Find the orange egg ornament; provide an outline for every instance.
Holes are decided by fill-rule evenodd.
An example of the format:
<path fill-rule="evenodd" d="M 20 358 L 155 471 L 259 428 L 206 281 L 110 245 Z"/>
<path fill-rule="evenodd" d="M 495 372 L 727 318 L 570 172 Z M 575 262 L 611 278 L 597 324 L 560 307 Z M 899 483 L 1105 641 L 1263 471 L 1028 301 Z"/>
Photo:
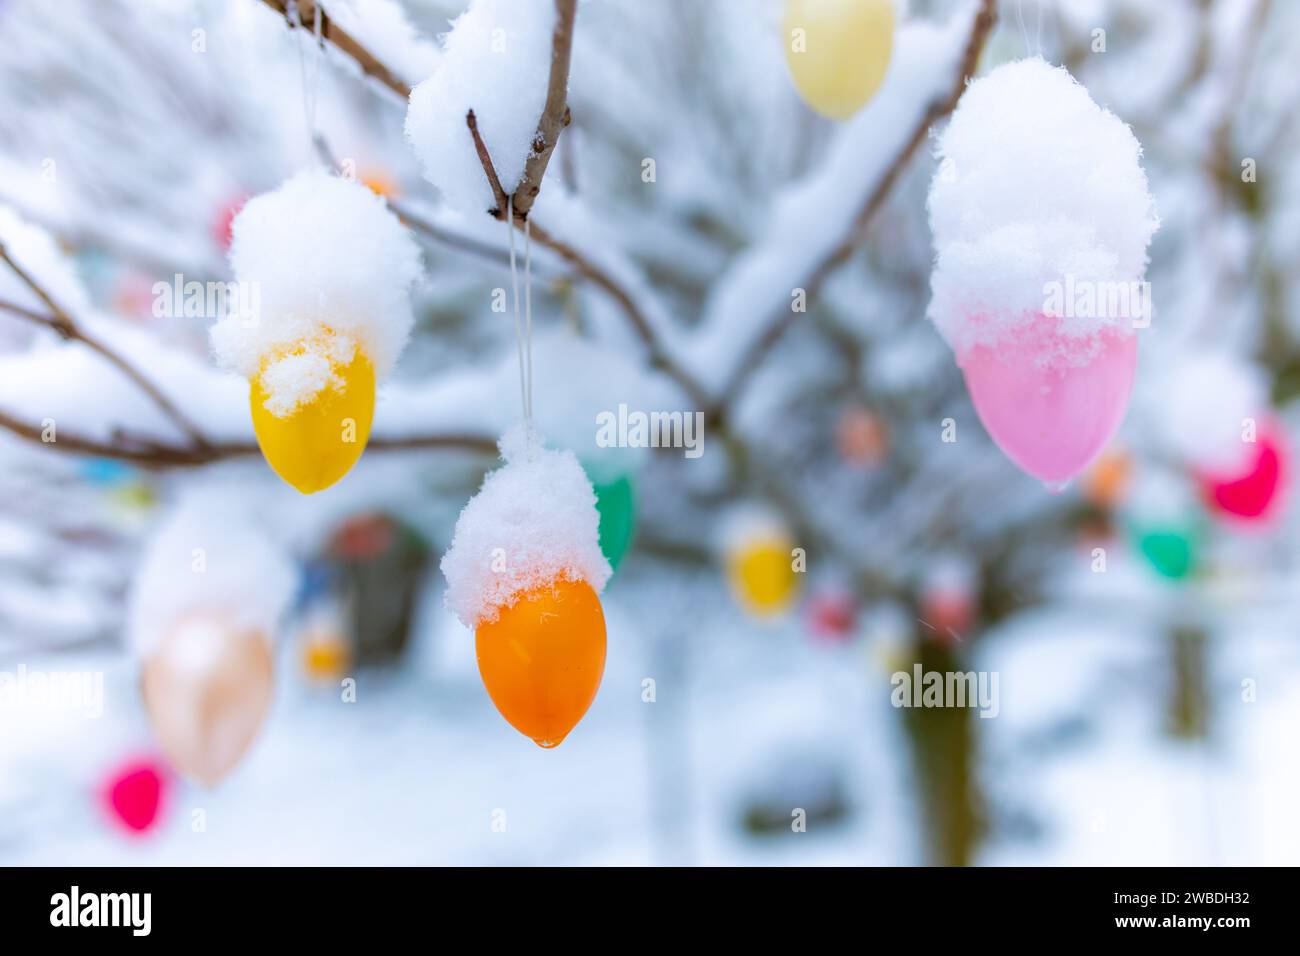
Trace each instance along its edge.
<path fill-rule="evenodd" d="M 525 592 L 511 607 L 501 609 L 495 621 L 480 623 L 476 629 L 477 659 L 481 676 L 494 705 L 511 725 L 545 749 L 556 748 L 582 719 L 595 697 L 603 675 L 606 653 L 606 628 L 600 600 L 588 582 L 561 579 Z"/>

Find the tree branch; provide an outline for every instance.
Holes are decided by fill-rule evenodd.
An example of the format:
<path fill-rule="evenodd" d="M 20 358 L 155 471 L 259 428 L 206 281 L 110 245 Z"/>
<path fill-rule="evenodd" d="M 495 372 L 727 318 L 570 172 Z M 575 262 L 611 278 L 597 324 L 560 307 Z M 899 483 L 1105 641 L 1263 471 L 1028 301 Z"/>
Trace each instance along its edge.
<path fill-rule="evenodd" d="M 268 7 L 282 16 L 291 29 L 299 26 L 314 31 L 316 11 L 320 11 L 321 25 L 320 35 L 322 39 L 329 42 L 356 62 L 364 74 L 374 79 L 405 100 L 409 99 L 411 88 L 389 68 L 346 31 L 332 21 L 325 10 L 314 0 L 262 0 Z M 296 4 L 297 12 L 296 20 L 290 9 Z"/>
<path fill-rule="evenodd" d="M 809 300 L 815 298 L 831 275 L 848 260 L 866 234 L 870 222 L 888 197 L 907 165 L 935 122 L 952 112 L 976 69 L 981 51 L 996 21 L 996 0 L 981 0 L 981 6 L 974 19 L 958 70 L 949 93 L 945 98 L 932 104 L 918 120 L 909 138 L 869 195 L 842 241 L 816 266 L 802 286 Z M 723 387 L 716 403 L 709 408 L 711 418 L 720 418 L 741 396 L 748 381 L 767 355 L 793 323 L 798 313 L 787 307 L 780 310 L 773 316 L 760 336 L 752 341 Z"/>
<path fill-rule="evenodd" d="M 536 198 L 560 134 L 572 118 L 566 101 L 577 0 L 555 0 L 557 10 L 547 94 L 532 154 L 527 161 L 523 178 L 512 199 L 505 194 L 486 146 L 481 137 L 473 110 L 465 118 L 498 207 L 491 213 L 498 219 L 504 219 L 507 206 L 514 205 L 514 225 L 521 229 Z M 651 364 L 672 378 L 696 405 L 702 408 L 708 406 L 708 395 L 694 377 L 669 357 L 645 314 L 627 290 L 579 250 L 533 223 L 531 236 L 571 266 L 576 274 L 600 288 L 619 305 L 648 351 Z M 357 41 L 326 18 L 323 10 L 322 37 L 356 61 L 364 73 L 379 80 L 406 99 L 411 88 L 395 79 L 395 74 Z M 282 15 L 291 27 L 296 26 L 288 9 L 290 0 L 262 0 L 265 4 Z M 299 0 L 299 11 L 304 24 L 314 13 L 312 0 Z"/>
<path fill-rule="evenodd" d="M 524 173 L 513 197 L 514 214 L 521 219 L 526 219 L 540 191 L 541 183 L 560 134 L 569 123 L 571 118 L 567 103 L 567 93 L 577 0 L 555 0 L 556 16 L 547 94 L 532 153 L 526 162 Z"/>
<path fill-rule="evenodd" d="M 0 257 L 49 310 L 49 315 L 0 299 L 0 310 L 27 321 L 52 329 L 66 340 L 80 342 L 103 357 L 135 383 L 191 440 L 190 445 L 180 446 L 158 439 L 132 435 L 118 429 L 109 442 L 56 429 L 53 440 L 47 440 L 44 429 L 0 410 L 0 427 L 20 437 L 55 449 L 128 462 L 145 467 L 159 468 L 200 466 L 227 459 L 259 454 L 258 444 L 250 442 L 215 443 L 209 440 L 195 424 L 176 407 L 172 401 L 125 358 L 98 339 L 85 332 L 42 286 L 12 258 L 0 241 Z M 397 438 L 372 437 L 366 447 L 377 451 L 454 448 L 491 454 L 495 451 L 495 441 L 489 436 L 466 433 L 444 433 Z"/>
<path fill-rule="evenodd" d="M 0 410 L 0 428 L 28 441 L 56 451 L 87 455 L 129 463 L 146 469 L 167 469 L 181 467 L 199 467 L 222 461 L 259 455 L 261 448 L 254 442 L 209 443 L 202 447 L 178 446 L 155 440 L 129 436 L 120 431 L 107 441 L 58 429 L 54 434 L 54 440 L 46 441 L 45 429 Z M 458 450 L 489 455 L 496 453 L 496 443 L 492 436 L 451 432 L 404 437 L 371 436 L 366 451 Z"/>
<path fill-rule="evenodd" d="M 190 439 L 192 444 L 201 449 L 209 443 L 201 430 L 150 380 L 125 358 L 103 342 L 83 330 L 40 284 L 11 257 L 4 243 L 0 241 L 0 257 L 18 277 L 49 309 L 50 315 L 41 315 L 25 309 L 16 309 L 8 303 L 3 303 L 12 313 L 27 320 L 48 326 L 66 340 L 80 342 L 101 356 L 125 375 Z"/>

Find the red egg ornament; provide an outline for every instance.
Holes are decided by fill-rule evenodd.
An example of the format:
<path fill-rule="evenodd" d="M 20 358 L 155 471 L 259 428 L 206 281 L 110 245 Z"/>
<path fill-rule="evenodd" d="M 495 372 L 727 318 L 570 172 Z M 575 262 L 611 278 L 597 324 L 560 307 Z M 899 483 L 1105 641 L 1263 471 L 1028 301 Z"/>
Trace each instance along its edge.
<path fill-rule="evenodd" d="M 112 817 L 128 830 L 135 833 L 143 833 L 152 828 L 159 818 L 167 784 L 166 772 L 157 762 L 150 760 L 140 760 L 124 765 L 111 774 L 104 795 Z"/>
<path fill-rule="evenodd" d="M 1200 474 L 1201 491 L 1207 507 L 1219 515 L 1242 524 L 1257 526 L 1269 524 L 1281 513 L 1284 489 L 1290 469 L 1290 453 L 1280 428 L 1273 422 L 1262 422 L 1256 439 L 1245 458 L 1244 468 L 1229 473 L 1205 471 Z"/>
<path fill-rule="evenodd" d="M 848 642 L 853 635 L 857 621 L 857 611 L 852 595 L 836 590 L 815 593 L 811 598 L 807 608 L 807 624 L 814 637 L 826 643 L 837 644 Z"/>

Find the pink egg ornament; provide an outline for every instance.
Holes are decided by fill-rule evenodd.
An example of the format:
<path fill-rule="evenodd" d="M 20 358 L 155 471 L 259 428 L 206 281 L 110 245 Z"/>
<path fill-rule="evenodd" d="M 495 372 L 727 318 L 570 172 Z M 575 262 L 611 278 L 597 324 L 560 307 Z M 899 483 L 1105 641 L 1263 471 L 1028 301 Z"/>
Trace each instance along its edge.
<path fill-rule="evenodd" d="M 1137 364 L 1137 336 L 1115 328 L 1104 329 L 1082 340 L 1071 339 L 1059 330 L 1057 320 L 1039 314 L 1025 333 L 993 346 L 975 345 L 957 358 L 978 416 L 999 448 L 1020 468 L 1058 491 L 1092 462 L 1119 429 L 1129 402 Z"/>

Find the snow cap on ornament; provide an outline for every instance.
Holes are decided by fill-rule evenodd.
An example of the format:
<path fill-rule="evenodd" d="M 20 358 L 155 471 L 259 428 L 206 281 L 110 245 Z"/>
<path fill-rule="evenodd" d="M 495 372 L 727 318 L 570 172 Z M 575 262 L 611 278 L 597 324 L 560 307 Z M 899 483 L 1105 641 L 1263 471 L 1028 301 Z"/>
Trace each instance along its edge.
<path fill-rule="evenodd" d="M 360 349 L 380 379 L 391 370 L 409 335 L 413 323 L 409 292 L 422 271 L 418 245 L 382 199 L 365 186 L 315 169 L 299 173 L 274 190 L 248 200 L 233 221 L 230 263 L 236 279 L 248 289 L 256 310 L 252 315 L 241 309 L 223 318 L 212 329 L 211 340 L 220 363 L 265 387 L 265 408 L 278 417 L 286 417 L 324 391 L 339 386 L 337 371 Z"/>
<path fill-rule="evenodd" d="M 199 617 L 219 620 L 232 630 L 257 633 L 268 639 L 291 602 L 297 585 L 297 576 L 289 557 L 250 520 L 227 505 L 192 499 L 181 504 L 157 530 L 147 546 L 132 585 L 127 616 L 128 644 L 137 657 L 148 657 L 169 633 L 183 622 Z"/>
<path fill-rule="evenodd" d="M 448 204 L 468 214 L 481 214 L 497 205 L 466 121 L 471 110 L 505 194 L 513 194 L 520 183 L 536 137 L 548 87 L 556 9 L 550 0 L 472 0 L 467 10 L 452 22 L 452 29 L 443 36 L 443 54 L 431 76 L 412 90 L 405 125 L 405 134 L 421 162 L 427 179 L 440 191 Z"/>
<path fill-rule="evenodd" d="M 929 217 L 936 249 L 929 317 L 954 351 L 980 418 L 1003 451 L 1024 470 L 1052 485 L 1064 483 L 1085 467 L 1116 430 L 1126 408 L 1136 364 L 1136 329 L 1150 321 L 1144 277 L 1149 243 L 1159 224 L 1140 162 L 1141 146 L 1125 123 L 1097 105 L 1067 71 L 1034 58 L 1003 64 L 968 86 L 938 144 L 938 168 L 928 196 Z"/>
<path fill-rule="evenodd" d="M 221 507 L 193 502 L 177 511 L 150 544 L 133 589 L 129 614 L 130 641 L 141 662 L 141 694 L 158 743 L 176 770 L 206 786 L 214 786 L 234 768 L 252 744 L 269 710 L 272 691 L 271 633 L 292 598 L 296 578 L 286 557 L 243 517 Z"/>
<path fill-rule="evenodd" d="M 298 174 L 276 190 L 249 200 L 234 220 L 230 261 L 238 283 L 239 307 L 213 327 L 211 337 L 219 361 L 249 378 L 252 426 L 267 462 L 281 478 L 305 495 L 333 485 L 349 471 L 365 449 L 373 419 L 377 381 L 387 375 L 406 341 L 412 324 L 409 294 L 422 266 L 415 241 L 382 199 L 365 186 L 314 170 Z"/>
<path fill-rule="evenodd" d="M 590 481 L 572 452 L 546 449 L 524 424 L 509 430 L 499 443 L 504 465 L 487 475 L 478 493 L 466 505 L 456 523 L 452 544 L 440 561 L 447 582 L 445 605 L 469 628 L 494 621 L 525 594 L 558 581 L 582 581 L 598 595 L 613 573 L 599 546 L 596 498 Z"/>

